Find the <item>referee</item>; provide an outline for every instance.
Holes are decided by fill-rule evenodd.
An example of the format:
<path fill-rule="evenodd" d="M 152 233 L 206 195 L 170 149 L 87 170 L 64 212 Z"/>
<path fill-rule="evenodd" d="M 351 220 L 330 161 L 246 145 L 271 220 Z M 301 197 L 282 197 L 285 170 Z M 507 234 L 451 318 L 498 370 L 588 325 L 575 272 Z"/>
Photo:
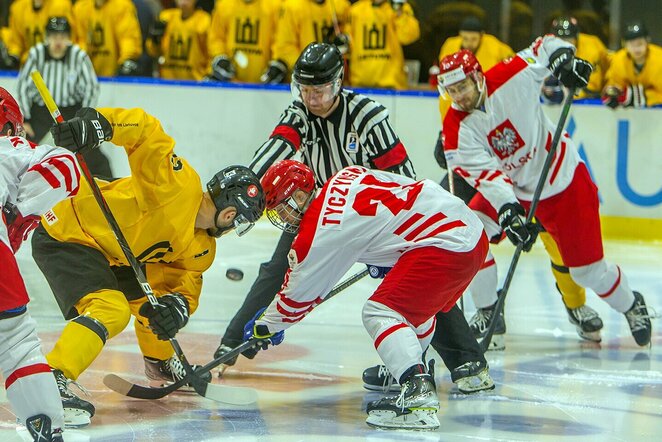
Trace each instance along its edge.
<path fill-rule="evenodd" d="M 314 171 L 317 186 L 321 188 L 335 173 L 347 166 L 356 165 L 393 172 L 414 178 L 415 173 L 404 146 L 389 123 L 388 112 L 382 105 L 362 95 L 342 89 L 343 73 L 343 58 L 336 46 L 324 43 L 311 43 L 303 51 L 294 67 L 291 87 L 295 100 L 283 113 L 279 122 L 269 138 L 256 152 L 250 166 L 260 178 L 275 161 L 290 158 L 297 154 L 301 154 L 301 160 Z M 269 263 L 261 263 L 258 275 L 242 305 L 229 324 L 214 357 L 220 356 L 243 342 L 243 327 L 260 309 L 269 305 L 280 289 L 289 266 L 288 256 L 295 234 L 283 232 Z M 486 363 L 461 311 L 455 306 L 437 322 L 437 327 L 447 339 L 435 347 L 451 371 L 468 361 Z M 255 357 L 255 351 L 250 350 L 243 353 L 250 358 Z"/>
<path fill-rule="evenodd" d="M 27 60 L 19 72 L 18 83 L 18 101 L 25 118 L 24 126 L 28 140 L 39 144 L 53 124 L 53 120 L 30 76 L 31 72 L 35 70 L 40 71 L 65 120 L 73 118 L 76 112 L 83 107 L 95 107 L 99 93 L 99 82 L 87 53 L 71 41 L 71 26 L 66 17 L 51 17 L 46 24 L 44 42 L 36 44 L 29 51 Z M 112 176 L 107 158 L 96 148 L 85 153 L 85 158 L 92 173 L 99 176 L 108 177 Z"/>

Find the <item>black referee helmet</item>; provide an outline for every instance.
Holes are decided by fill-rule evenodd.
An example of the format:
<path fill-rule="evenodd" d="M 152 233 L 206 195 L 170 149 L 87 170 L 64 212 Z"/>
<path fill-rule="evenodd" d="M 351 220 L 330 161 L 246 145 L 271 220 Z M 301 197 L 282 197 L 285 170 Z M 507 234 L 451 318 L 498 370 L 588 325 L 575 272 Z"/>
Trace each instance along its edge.
<path fill-rule="evenodd" d="M 341 53 L 335 45 L 324 43 L 310 43 L 303 51 L 295 63 L 293 71 L 293 77 L 296 82 L 302 85 L 318 85 L 325 84 L 342 77 L 343 71 L 343 59 Z"/>
<path fill-rule="evenodd" d="M 45 29 L 47 35 L 53 33 L 62 33 L 71 34 L 71 27 L 69 22 L 66 17 L 51 17 L 48 21 Z"/>

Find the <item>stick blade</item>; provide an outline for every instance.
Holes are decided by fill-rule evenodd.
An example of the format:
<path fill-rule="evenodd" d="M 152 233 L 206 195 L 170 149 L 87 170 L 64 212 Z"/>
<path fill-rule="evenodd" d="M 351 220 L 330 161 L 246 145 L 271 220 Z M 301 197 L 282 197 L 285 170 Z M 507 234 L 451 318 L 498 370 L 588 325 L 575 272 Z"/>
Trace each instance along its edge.
<path fill-rule="evenodd" d="M 150 400 L 159 399 L 170 393 L 169 389 L 165 388 L 158 388 L 144 387 L 130 382 L 114 374 L 107 374 L 103 379 L 103 383 L 109 388 L 114 391 L 125 396 Z"/>
<path fill-rule="evenodd" d="M 203 395 L 204 397 L 217 402 L 233 405 L 250 405 L 256 403 L 258 398 L 257 390 L 245 387 L 236 387 L 224 385 L 212 384 L 210 383 L 206 385 L 206 390 Z"/>

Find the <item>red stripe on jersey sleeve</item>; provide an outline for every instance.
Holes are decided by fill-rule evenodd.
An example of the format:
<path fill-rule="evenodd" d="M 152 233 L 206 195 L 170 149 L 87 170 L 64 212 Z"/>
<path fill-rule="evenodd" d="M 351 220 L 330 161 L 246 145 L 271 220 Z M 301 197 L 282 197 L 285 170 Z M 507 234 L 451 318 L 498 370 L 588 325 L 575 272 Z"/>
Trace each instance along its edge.
<path fill-rule="evenodd" d="M 38 173 L 50 184 L 52 188 L 56 189 L 61 187 L 61 183 L 53 173 L 46 167 L 41 164 L 36 164 L 28 170 L 30 171 L 34 171 Z"/>
<path fill-rule="evenodd" d="M 290 142 L 294 146 L 296 150 L 299 150 L 301 143 L 301 137 L 299 133 L 293 127 L 284 125 L 278 125 L 274 130 L 270 136 L 270 139 L 274 137 L 279 136 Z"/>
<path fill-rule="evenodd" d="M 12 373 L 8 376 L 5 382 L 5 389 L 7 390 L 13 383 L 21 378 L 40 373 L 49 373 L 51 372 L 50 368 L 47 364 L 39 363 L 19 368 Z"/>
<path fill-rule="evenodd" d="M 500 87 L 528 66 L 528 64 L 524 59 L 519 56 L 516 56 L 510 59 L 500 62 L 486 72 L 485 74 L 488 96 L 493 94 Z"/>
<path fill-rule="evenodd" d="M 469 203 L 469 208 L 480 212 L 488 216 L 498 224 L 498 216 L 497 211 L 487 199 L 480 193 L 476 193 L 472 198 Z"/>
<path fill-rule="evenodd" d="M 63 176 L 65 181 L 65 185 L 66 191 L 70 193 L 74 190 L 73 183 L 73 179 L 70 168 L 65 162 L 73 163 L 70 157 L 63 155 L 52 157 L 47 160 L 49 164 L 58 169 L 58 170 Z M 78 185 L 76 182 L 76 186 Z"/>
<path fill-rule="evenodd" d="M 402 143 L 398 142 L 395 146 L 380 156 L 372 159 L 375 166 L 380 170 L 384 170 L 395 167 L 404 162 L 407 157 L 407 153 Z"/>

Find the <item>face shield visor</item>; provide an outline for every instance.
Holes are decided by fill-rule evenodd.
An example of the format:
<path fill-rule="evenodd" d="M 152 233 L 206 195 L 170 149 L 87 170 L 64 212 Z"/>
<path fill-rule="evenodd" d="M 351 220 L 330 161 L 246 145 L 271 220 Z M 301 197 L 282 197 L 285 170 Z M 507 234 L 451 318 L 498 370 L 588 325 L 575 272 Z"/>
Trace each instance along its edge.
<path fill-rule="evenodd" d="M 292 77 L 291 86 L 291 92 L 294 99 L 305 104 L 319 105 L 333 101 L 340 92 L 342 85 L 342 69 L 340 69 L 333 79 L 328 82 L 320 84 L 309 84 L 303 83 L 296 79 L 296 75 Z"/>

